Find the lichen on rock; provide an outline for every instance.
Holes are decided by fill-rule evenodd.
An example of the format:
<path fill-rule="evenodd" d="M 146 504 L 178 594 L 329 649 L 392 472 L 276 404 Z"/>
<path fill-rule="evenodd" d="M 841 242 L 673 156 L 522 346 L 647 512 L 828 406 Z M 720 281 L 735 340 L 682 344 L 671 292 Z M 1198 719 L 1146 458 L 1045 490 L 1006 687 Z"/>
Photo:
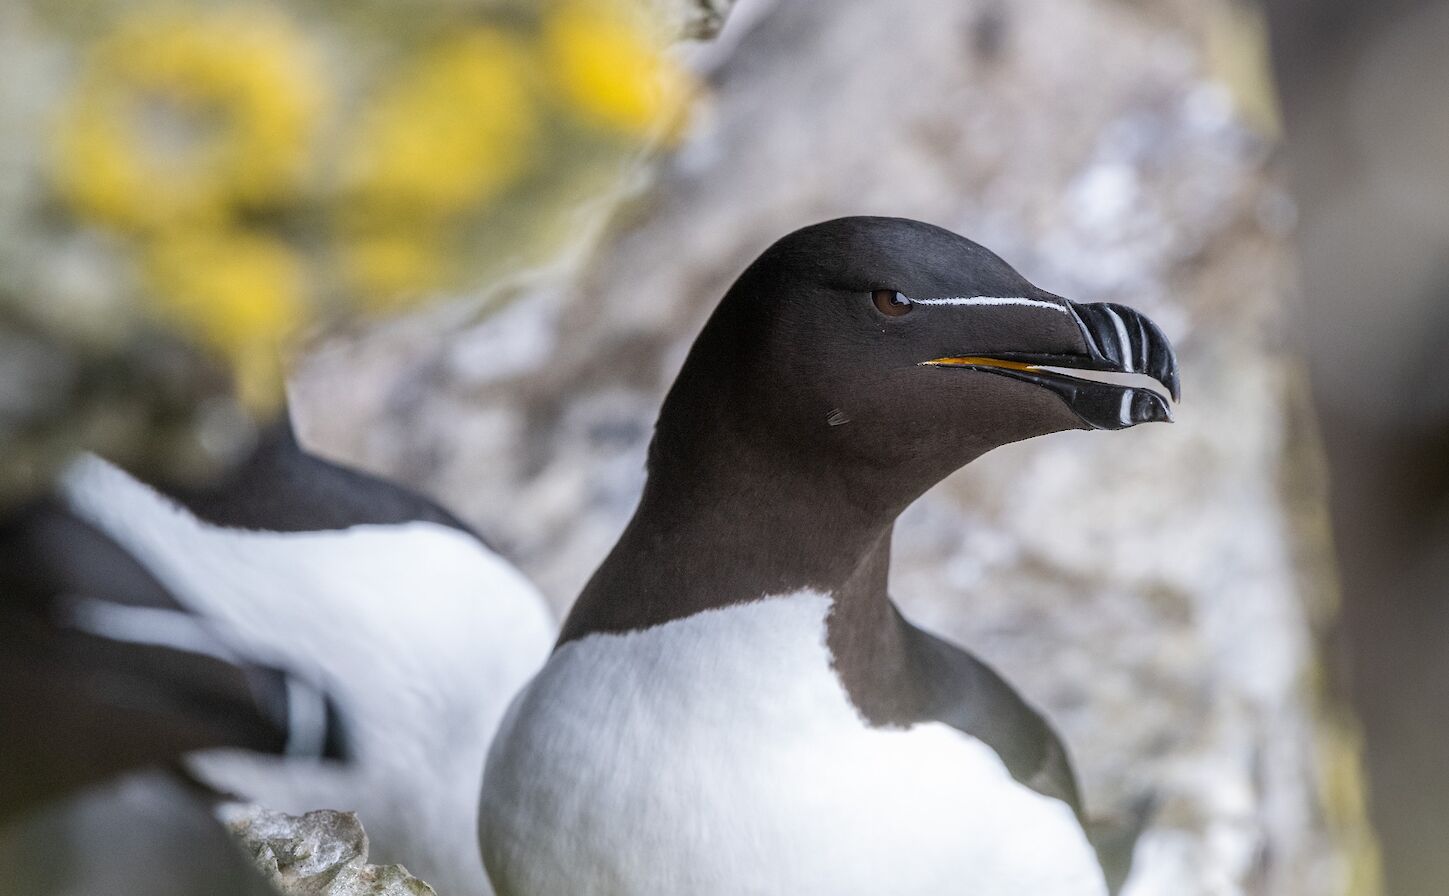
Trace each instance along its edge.
<path fill-rule="evenodd" d="M 236 803 L 225 806 L 219 814 L 259 871 L 283 896 L 437 896 L 432 887 L 410 874 L 402 865 L 368 865 L 368 838 L 358 817 L 350 812 L 319 810 L 296 816 L 272 811 L 256 805 Z"/>
<path fill-rule="evenodd" d="M 649 0 L 649 4 L 664 23 L 670 33 L 685 39 L 703 40 L 712 38 L 718 34 L 736 0 Z"/>

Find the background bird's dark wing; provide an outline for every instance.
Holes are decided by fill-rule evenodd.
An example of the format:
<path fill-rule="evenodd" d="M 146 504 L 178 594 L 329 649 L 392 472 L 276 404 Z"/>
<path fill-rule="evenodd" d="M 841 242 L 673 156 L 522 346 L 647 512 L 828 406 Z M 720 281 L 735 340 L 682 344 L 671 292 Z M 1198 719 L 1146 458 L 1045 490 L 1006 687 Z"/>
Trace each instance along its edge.
<path fill-rule="evenodd" d="M 0 524 L 0 717 L 5 719 L 5 736 L 0 739 L 0 820 L 132 768 L 169 765 L 191 750 L 228 746 L 267 752 L 295 751 L 339 757 L 344 745 L 337 711 L 320 690 L 294 675 L 238 654 L 184 607 L 128 553 L 103 534 L 50 501 L 25 509 Z"/>
<path fill-rule="evenodd" d="M 482 536 L 436 503 L 394 482 L 319 457 L 302 447 L 285 412 L 282 419 L 265 430 L 251 454 L 233 469 L 202 486 L 147 482 L 208 524 L 229 528 L 283 532 L 306 532 L 344 529 L 360 525 L 396 525 L 414 522 L 432 522 L 463 531 L 488 544 Z"/>

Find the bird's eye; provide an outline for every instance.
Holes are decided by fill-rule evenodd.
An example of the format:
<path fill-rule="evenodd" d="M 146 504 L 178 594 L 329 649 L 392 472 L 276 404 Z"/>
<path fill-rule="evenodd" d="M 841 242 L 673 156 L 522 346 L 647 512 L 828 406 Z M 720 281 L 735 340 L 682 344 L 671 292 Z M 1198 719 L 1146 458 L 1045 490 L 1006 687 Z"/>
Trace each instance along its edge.
<path fill-rule="evenodd" d="M 910 298 L 897 291 L 888 289 L 878 289 L 872 292 L 873 303 L 878 311 L 887 316 L 892 317 L 902 316 L 910 312 L 914 306 Z"/>

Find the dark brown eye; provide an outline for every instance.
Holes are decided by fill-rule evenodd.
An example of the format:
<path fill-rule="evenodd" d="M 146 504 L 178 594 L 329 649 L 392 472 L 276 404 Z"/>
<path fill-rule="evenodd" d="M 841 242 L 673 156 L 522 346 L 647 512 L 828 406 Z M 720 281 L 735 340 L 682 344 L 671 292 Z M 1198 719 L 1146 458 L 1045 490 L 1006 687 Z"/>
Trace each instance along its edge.
<path fill-rule="evenodd" d="M 892 317 L 902 316 L 910 312 L 914 306 L 910 299 L 898 291 L 886 289 L 879 289 L 872 292 L 873 304 L 882 314 Z"/>

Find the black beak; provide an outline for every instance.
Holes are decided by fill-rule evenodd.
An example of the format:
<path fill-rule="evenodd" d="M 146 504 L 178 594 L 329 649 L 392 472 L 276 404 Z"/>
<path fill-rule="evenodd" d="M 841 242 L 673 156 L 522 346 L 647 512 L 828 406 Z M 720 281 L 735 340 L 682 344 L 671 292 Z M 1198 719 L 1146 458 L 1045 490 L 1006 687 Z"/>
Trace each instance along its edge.
<path fill-rule="evenodd" d="M 1126 306 L 1112 303 L 1083 304 L 1067 302 L 1076 315 L 1093 361 L 1090 369 L 1127 373 L 1138 373 L 1151 376 L 1166 388 L 1174 401 L 1180 401 L 1180 382 L 1175 354 L 1169 342 L 1158 326 L 1139 312 Z"/>
<path fill-rule="evenodd" d="M 1071 370 L 1089 370 L 1120 374 L 1141 374 L 1153 378 L 1164 387 L 1176 402 L 1180 397 L 1180 382 L 1175 352 L 1160 328 L 1144 315 L 1128 307 L 1111 303 L 1065 303 L 1081 332 L 1086 349 L 1084 354 L 1036 354 L 1015 352 L 983 356 L 937 358 L 923 363 L 931 366 L 960 367 L 981 370 L 1029 382 L 1055 392 L 1086 424 L 1095 429 L 1117 430 L 1143 423 L 1172 421 L 1172 411 L 1167 399 L 1153 389 L 1109 383 L 1073 376 Z"/>

